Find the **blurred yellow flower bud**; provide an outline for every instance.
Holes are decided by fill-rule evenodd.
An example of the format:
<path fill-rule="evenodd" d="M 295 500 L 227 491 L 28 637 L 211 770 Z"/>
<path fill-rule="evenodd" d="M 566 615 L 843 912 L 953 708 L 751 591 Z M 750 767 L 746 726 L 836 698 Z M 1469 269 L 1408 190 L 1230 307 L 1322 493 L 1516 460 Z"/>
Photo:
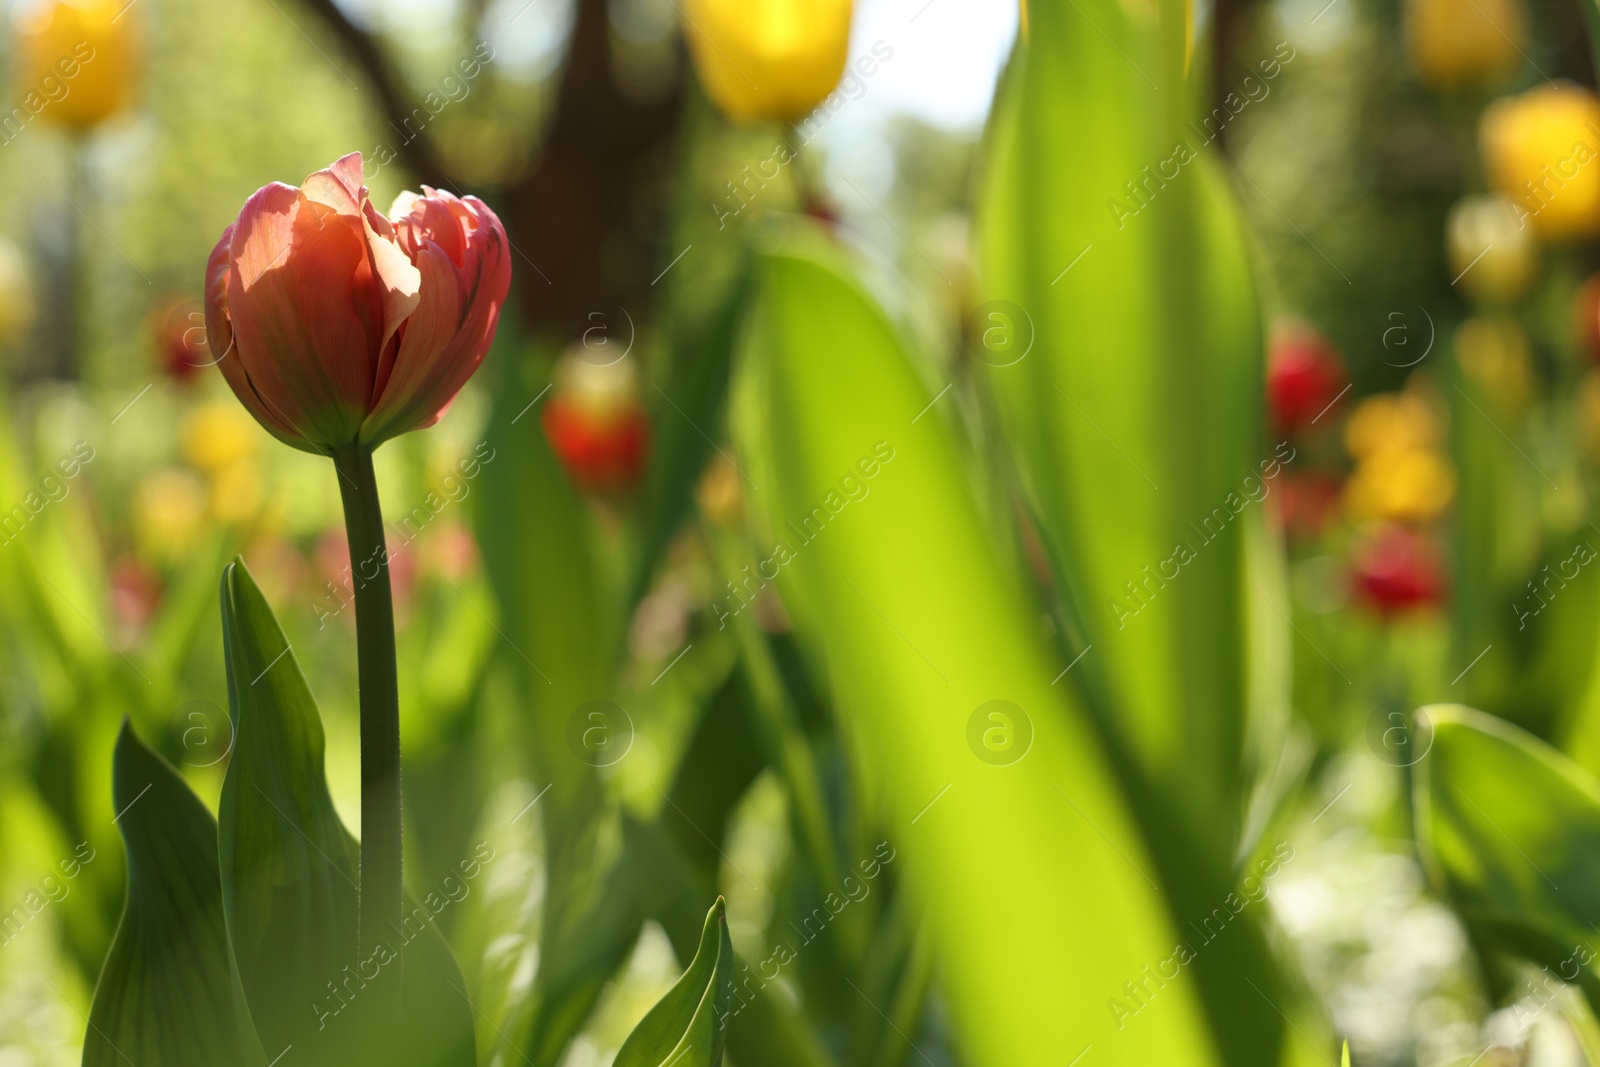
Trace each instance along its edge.
<path fill-rule="evenodd" d="M 720 525 L 730 525 L 738 521 L 743 511 L 744 499 L 739 473 L 730 460 L 719 454 L 711 459 L 700 480 L 696 492 L 697 502 L 702 512 L 709 520 Z"/>
<path fill-rule="evenodd" d="M 1600 234 L 1600 100 L 1591 90 L 1570 86 L 1545 86 L 1499 100 L 1486 109 L 1480 125 L 1480 148 L 1491 185 L 1518 204 L 1518 222 L 1531 225 L 1540 236 L 1556 239 Z"/>
<path fill-rule="evenodd" d="M 1345 429 L 1345 443 L 1350 454 L 1358 460 L 1363 460 L 1385 450 L 1428 450 L 1436 447 L 1442 439 L 1442 426 L 1439 418 L 1431 404 L 1414 390 L 1401 393 L 1377 394 L 1366 399 L 1353 411 Z"/>
<path fill-rule="evenodd" d="M 1415 524 L 1425 522 L 1439 515 L 1450 502 L 1455 491 L 1455 475 L 1449 462 L 1439 453 L 1424 449 L 1405 448 L 1380 450 L 1361 462 L 1346 485 L 1346 509 L 1355 521 L 1385 519 Z"/>
<path fill-rule="evenodd" d="M 229 465 L 215 472 L 211 481 L 209 504 L 209 512 L 217 521 L 231 525 L 240 525 L 255 517 L 262 504 L 263 488 L 256 464 L 245 461 Z"/>
<path fill-rule="evenodd" d="M 1519 47 L 1523 37 L 1524 11 L 1520 0 L 1408 0 L 1405 18 L 1406 41 L 1410 57 L 1422 81 L 1433 88 L 1446 90 L 1498 82 L 1513 72 L 1522 59 Z"/>
<path fill-rule="evenodd" d="M 34 315 L 34 296 L 25 258 L 15 244 L 0 236 L 0 343 L 11 342 L 21 337 L 32 323 Z"/>
<path fill-rule="evenodd" d="M 1452 207 L 1447 220 L 1447 250 L 1450 268 L 1457 285 L 1476 301 L 1484 303 L 1510 304 L 1526 292 L 1538 269 L 1538 249 L 1531 228 L 1519 221 L 1519 207 L 1500 195 L 1463 197 Z"/>
<path fill-rule="evenodd" d="M 1531 392 L 1529 339 L 1521 327 L 1512 319 L 1472 316 L 1456 330 L 1454 344 L 1457 360 L 1466 376 L 1479 387 L 1490 403 L 1503 412 L 1514 417 L 1520 415 L 1527 407 Z"/>
<path fill-rule="evenodd" d="M 196 468 L 212 475 L 252 457 L 258 452 L 263 432 L 248 412 L 234 402 L 209 401 L 194 408 L 185 420 L 182 435 L 182 449 L 185 459 Z"/>
<path fill-rule="evenodd" d="M 711 100 L 729 117 L 736 120 L 764 118 L 790 122 L 808 114 L 838 85 L 845 66 L 851 18 L 851 0 L 683 0 L 685 34 L 701 80 Z"/>
<path fill-rule="evenodd" d="M 134 492 L 132 515 L 135 538 L 143 557 L 166 562 L 178 562 L 193 545 L 205 517 L 207 500 L 204 488 L 195 474 L 180 468 L 171 468 L 153 472 L 140 482 Z"/>
<path fill-rule="evenodd" d="M 60 125 L 80 129 L 97 124 L 132 102 L 136 58 L 127 0 L 39 0 L 19 8 L 14 16 L 18 87 L 26 114 Z"/>

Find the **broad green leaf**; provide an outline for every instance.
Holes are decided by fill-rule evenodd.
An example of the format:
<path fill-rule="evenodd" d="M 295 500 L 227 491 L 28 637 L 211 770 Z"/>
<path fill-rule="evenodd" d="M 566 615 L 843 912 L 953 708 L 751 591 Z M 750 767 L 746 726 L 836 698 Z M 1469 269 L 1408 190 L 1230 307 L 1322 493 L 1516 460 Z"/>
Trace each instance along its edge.
<path fill-rule="evenodd" d="M 614 1067 L 719 1067 L 723 1060 L 725 1019 L 730 1007 L 732 991 L 733 951 L 727 928 L 724 902 L 720 896 L 707 915 L 696 955 L 678 982 L 645 1016 L 623 1044 L 614 1061 Z"/>
<path fill-rule="evenodd" d="M 771 557 L 751 568 L 776 577 L 800 633 L 826 671 L 864 779 L 864 804 L 881 807 L 893 843 L 881 846 L 929 917 L 962 1060 L 983 1067 L 1057 1067 L 1090 1045 L 1099 1064 L 1211 1064 L 1220 1062 L 1187 972 L 1165 982 L 1146 1011 L 1126 1002 L 1125 986 L 1170 957 L 1179 941 L 1151 876 L 1153 866 L 1082 708 L 1064 686 L 1051 686 L 1065 665 L 1048 659 L 1017 577 L 1000 566 L 950 438 L 888 320 L 851 277 L 839 251 L 812 228 L 769 234 L 754 277 L 757 295 L 736 385 L 736 438 L 766 524 Z M 984 741 L 983 706 L 998 699 L 1016 706 L 992 749 Z M 1009 743 L 1024 746 L 1013 764 L 998 758 Z M 968 746 L 976 714 L 978 742 Z"/>
<path fill-rule="evenodd" d="M 159 1063 L 167 1067 L 257 1067 L 265 1063 L 246 1012 L 237 1004 L 229 960 L 218 871 L 216 820 L 171 767 L 144 745 L 125 720 L 114 754 L 113 795 L 127 852 L 128 890 L 125 910 L 95 992 L 83 1054 L 84 1067 Z"/>
<path fill-rule="evenodd" d="M 266 601 L 241 562 L 228 566 L 222 580 L 223 624 L 235 742 L 220 805 L 220 862 L 228 928 L 241 979 L 264 1047 L 272 1057 L 294 1048 L 297 1062 L 334 1065 L 360 1061 L 388 1050 L 389 1061 L 422 1067 L 471 1067 L 474 1061 L 472 1015 L 465 984 L 434 922 L 435 908 L 411 902 L 404 926 L 374 951 L 360 952 L 357 945 L 358 846 L 335 812 L 324 775 L 324 737 L 320 716 L 299 666 Z M 403 1023 L 371 1018 L 380 999 L 371 986 L 398 982 L 403 1002 Z"/>
<path fill-rule="evenodd" d="M 1239 834 L 1247 692 L 1247 548 L 1241 512 L 1261 507 L 1263 463 L 1275 471 L 1285 456 L 1261 438 L 1262 339 L 1243 230 L 1198 104 L 1212 83 L 1202 70 L 1183 64 L 1184 5 L 1177 0 L 1139 7 L 1113 0 L 1034 4 L 1029 40 L 1013 56 L 990 132 L 979 229 L 983 303 L 971 325 L 980 346 L 975 371 L 998 405 L 1003 432 L 1065 594 L 1068 629 L 1079 631 L 1071 655 L 1092 645 L 1074 680 L 1097 693 L 1093 707 L 1131 755 L 1135 767 L 1186 821 L 1185 833 L 1214 856 L 1232 858 Z"/>
<path fill-rule="evenodd" d="M 1253 837 L 1270 823 L 1285 737 L 1284 682 L 1251 654 L 1281 655 L 1291 607 L 1266 552 L 1251 553 L 1251 538 L 1274 482 L 1299 459 L 1292 443 L 1262 438 L 1262 343 L 1247 242 L 1215 141 L 1218 121 L 1203 109 L 1212 84 L 1202 65 L 1185 63 L 1182 0 L 1159 0 L 1154 11 L 1111 0 L 1034 5 L 1029 41 L 1015 52 L 991 126 L 980 218 L 982 305 L 970 326 L 978 341 L 977 382 L 995 398 L 999 425 L 1058 582 L 1063 660 L 1082 659 L 1060 684 L 1076 688 L 1099 726 L 1144 835 L 1178 930 L 1197 927 L 1235 887 L 1237 856 L 1262 847 Z M 1232 1064 L 1267 1063 L 1307 1043 L 1284 1025 L 1295 1009 L 1253 910 L 1193 966 L 1223 1058 Z M 1261 57 L 1280 73 L 1293 49 Z M 1243 977 L 1262 992 L 1240 997 Z M 1297 1019 L 1295 1032 L 1320 1030 Z"/>
<path fill-rule="evenodd" d="M 1422 709 L 1433 738 L 1425 756 L 1417 765 L 1414 789 L 1416 836 L 1425 867 L 1475 932 L 1503 947 L 1555 968 L 1581 945 L 1588 952 L 1600 945 L 1594 924 L 1600 924 L 1600 782 L 1556 750 L 1517 727 L 1485 714 L 1454 705 Z"/>

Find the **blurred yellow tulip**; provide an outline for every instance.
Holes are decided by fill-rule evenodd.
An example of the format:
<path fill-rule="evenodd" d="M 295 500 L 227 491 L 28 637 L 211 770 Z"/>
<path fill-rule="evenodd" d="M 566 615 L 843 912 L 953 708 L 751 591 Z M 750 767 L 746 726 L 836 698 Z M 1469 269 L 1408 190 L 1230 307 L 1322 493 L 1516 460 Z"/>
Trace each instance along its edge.
<path fill-rule="evenodd" d="M 213 475 L 254 456 L 259 449 L 263 432 L 248 413 L 235 402 L 210 401 L 195 407 L 185 420 L 182 435 L 182 448 L 185 459 L 197 469 Z"/>
<path fill-rule="evenodd" d="M 192 547 L 205 519 L 207 501 L 205 491 L 198 478 L 190 471 L 178 467 L 152 472 L 138 484 L 134 492 L 132 516 L 135 539 L 143 558 L 167 562 L 179 561 Z"/>
<path fill-rule="evenodd" d="M 1447 251 L 1451 271 L 1459 287 L 1477 302 L 1504 304 L 1513 302 L 1526 292 L 1538 269 L 1538 248 L 1531 229 L 1519 221 L 1519 208 L 1501 195 L 1463 197 L 1452 207 L 1447 220 Z"/>
<path fill-rule="evenodd" d="M 254 517 L 260 509 L 263 499 L 263 487 L 256 463 L 241 461 L 219 469 L 212 477 L 208 504 L 210 513 L 217 521 L 230 525 L 241 525 Z"/>
<path fill-rule="evenodd" d="M 1581 439 L 1590 459 L 1600 460 L 1600 368 L 1591 368 L 1581 379 L 1578 392 L 1578 411 Z"/>
<path fill-rule="evenodd" d="M 34 295 L 25 257 L 11 240 L 0 237 L 0 343 L 11 342 L 21 337 L 32 323 L 34 316 Z"/>
<path fill-rule="evenodd" d="M 40 0 L 17 9 L 13 19 L 15 31 L 15 73 L 27 112 L 45 121 L 76 129 L 89 128 L 131 103 L 136 62 L 135 44 L 126 0 Z"/>
<path fill-rule="evenodd" d="M 1422 81 L 1433 88 L 1446 90 L 1499 82 L 1515 70 L 1522 58 L 1519 48 L 1523 38 L 1524 14 L 1521 0 L 1408 0 L 1405 15 L 1406 42 L 1410 56 Z"/>
<path fill-rule="evenodd" d="M 1540 236 L 1555 239 L 1600 235 L 1600 99 L 1589 89 L 1569 86 L 1545 86 L 1495 102 L 1484 113 L 1480 128 L 1480 146 L 1487 174 L 1493 187 L 1518 204 L 1518 222 L 1531 225 Z"/>
<path fill-rule="evenodd" d="M 1425 522 L 1438 516 L 1454 497 L 1455 475 L 1449 462 L 1437 452 L 1424 448 L 1383 449 L 1362 461 L 1346 484 L 1346 509 L 1355 521 L 1383 519 L 1415 524 Z"/>
<path fill-rule="evenodd" d="M 1426 450 L 1435 448 L 1442 439 L 1442 425 L 1431 404 L 1414 390 L 1401 393 L 1377 394 L 1366 399 L 1353 411 L 1345 429 L 1345 443 L 1350 455 L 1362 461 L 1383 451 Z"/>
<path fill-rule="evenodd" d="M 685 0 L 683 7 L 686 37 L 702 83 L 713 102 L 732 120 L 764 118 L 790 122 L 808 114 L 836 88 L 844 71 L 851 19 L 851 0 Z"/>

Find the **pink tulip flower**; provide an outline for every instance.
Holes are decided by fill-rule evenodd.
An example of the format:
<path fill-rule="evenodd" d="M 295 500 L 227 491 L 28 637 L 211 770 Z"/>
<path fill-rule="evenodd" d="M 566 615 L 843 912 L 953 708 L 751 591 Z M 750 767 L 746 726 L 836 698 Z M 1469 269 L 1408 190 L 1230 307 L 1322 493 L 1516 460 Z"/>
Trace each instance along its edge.
<path fill-rule="evenodd" d="M 237 397 L 267 430 L 294 447 L 327 455 L 354 445 L 370 451 L 391 437 L 435 424 L 479 365 L 493 338 L 510 280 L 509 242 L 497 216 L 482 201 L 424 187 L 424 195 L 402 193 L 387 218 L 370 203 L 357 152 L 308 177 L 299 188 L 272 182 L 251 196 L 210 255 L 206 283 L 206 333 L 216 362 Z"/>

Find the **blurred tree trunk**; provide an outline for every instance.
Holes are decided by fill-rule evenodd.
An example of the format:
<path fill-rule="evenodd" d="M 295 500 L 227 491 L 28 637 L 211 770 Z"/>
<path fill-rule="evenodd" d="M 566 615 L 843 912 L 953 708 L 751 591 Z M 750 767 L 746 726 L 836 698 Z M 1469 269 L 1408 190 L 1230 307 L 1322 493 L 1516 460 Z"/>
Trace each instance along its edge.
<path fill-rule="evenodd" d="M 648 104 L 633 99 L 619 87 L 612 67 L 607 0 L 578 0 L 567 59 L 556 92 L 556 103 L 530 167 L 497 190 L 464 190 L 451 161 L 440 154 L 426 130 L 398 147 L 399 158 L 417 181 L 459 192 L 476 191 L 494 204 L 514 246 L 514 292 L 525 327 L 561 343 L 579 337 L 592 312 L 610 313 L 620 306 L 639 317 L 657 261 L 665 206 L 664 184 L 677 131 L 681 83 Z M 331 29 L 366 73 L 385 117 L 398 130 L 418 102 L 386 58 L 377 39 L 350 21 L 334 0 L 303 0 Z"/>

